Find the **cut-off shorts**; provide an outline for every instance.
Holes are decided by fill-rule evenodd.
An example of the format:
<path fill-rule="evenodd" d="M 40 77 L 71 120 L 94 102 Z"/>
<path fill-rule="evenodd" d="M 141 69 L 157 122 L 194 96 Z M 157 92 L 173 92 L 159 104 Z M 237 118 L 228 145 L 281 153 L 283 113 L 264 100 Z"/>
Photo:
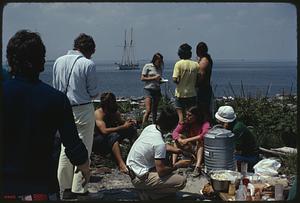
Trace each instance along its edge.
<path fill-rule="evenodd" d="M 196 106 L 197 102 L 196 95 L 195 97 L 181 98 L 176 97 L 175 102 L 175 108 L 178 109 L 185 109 L 185 110 L 193 106 Z"/>
<path fill-rule="evenodd" d="M 150 97 L 152 99 L 158 99 L 162 96 L 161 91 L 160 89 L 144 89 L 145 98 L 146 97 Z"/>

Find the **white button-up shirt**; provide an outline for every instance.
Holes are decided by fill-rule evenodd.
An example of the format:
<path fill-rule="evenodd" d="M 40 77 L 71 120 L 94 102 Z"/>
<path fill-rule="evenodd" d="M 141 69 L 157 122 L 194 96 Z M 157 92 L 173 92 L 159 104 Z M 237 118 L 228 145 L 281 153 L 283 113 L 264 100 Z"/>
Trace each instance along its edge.
<path fill-rule="evenodd" d="M 92 60 L 85 58 L 82 53 L 76 50 L 69 50 L 67 54 L 58 58 L 55 62 L 53 68 L 53 87 L 63 92 L 67 90 L 66 94 L 70 101 L 71 105 L 83 104 L 86 103 L 91 102 L 92 98 L 96 97 L 99 93 L 98 84 L 96 73 L 96 69 L 95 64 Z M 69 83 L 67 87 L 67 85 L 69 78 Z M 72 70 L 73 63 L 74 66 Z"/>

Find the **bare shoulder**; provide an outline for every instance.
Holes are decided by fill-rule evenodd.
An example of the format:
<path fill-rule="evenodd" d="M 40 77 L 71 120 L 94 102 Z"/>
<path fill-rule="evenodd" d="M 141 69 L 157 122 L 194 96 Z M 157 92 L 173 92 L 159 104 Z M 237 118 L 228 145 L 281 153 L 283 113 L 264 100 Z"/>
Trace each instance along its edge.
<path fill-rule="evenodd" d="M 101 119 L 102 120 L 105 114 L 102 108 L 98 108 L 100 109 L 95 110 L 94 114 L 96 118 L 97 119 Z"/>
<path fill-rule="evenodd" d="M 209 61 L 207 57 L 203 57 L 199 60 L 199 64 L 207 64 L 208 66 L 209 62 Z"/>
<path fill-rule="evenodd" d="M 198 63 L 199 63 L 200 70 L 204 71 L 205 70 L 209 68 L 210 64 L 209 65 L 209 60 L 205 57 L 203 57 L 203 59 L 202 57 Z"/>

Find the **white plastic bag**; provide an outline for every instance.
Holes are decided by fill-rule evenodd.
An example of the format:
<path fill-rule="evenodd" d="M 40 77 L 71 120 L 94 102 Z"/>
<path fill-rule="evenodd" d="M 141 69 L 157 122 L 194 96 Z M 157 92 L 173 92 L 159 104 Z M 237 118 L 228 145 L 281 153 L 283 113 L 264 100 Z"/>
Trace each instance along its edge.
<path fill-rule="evenodd" d="M 264 159 L 260 161 L 253 167 L 256 175 L 257 174 L 263 176 L 275 176 L 279 173 L 276 171 L 280 168 L 281 164 L 281 163 L 274 159 L 270 159 L 270 158 L 268 159 Z"/>

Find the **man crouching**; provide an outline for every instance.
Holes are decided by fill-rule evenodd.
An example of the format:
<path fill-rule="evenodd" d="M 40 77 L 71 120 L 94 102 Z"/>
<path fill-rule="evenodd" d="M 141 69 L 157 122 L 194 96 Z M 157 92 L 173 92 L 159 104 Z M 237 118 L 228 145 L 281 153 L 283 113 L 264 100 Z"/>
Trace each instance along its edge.
<path fill-rule="evenodd" d="M 136 189 L 138 189 L 141 200 L 158 199 L 169 197 L 176 197 L 176 192 L 184 188 L 186 184 L 186 178 L 172 172 L 176 170 L 180 167 L 185 167 L 180 165 L 180 163 L 172 167 L 166 166 L 167 159 L 166 152 L 168 151 L 179 154 L 183 151 L 165 143 L 163 139 L 163 134 L 172 131 L 176 126 L 178 122 L 178 117 L 174 108 L 168 107 L 161 110 L 160 115 L 156 123 L 146 127 L 130 149 L 126 163 L 131 173 L 132 183 Z"/>

